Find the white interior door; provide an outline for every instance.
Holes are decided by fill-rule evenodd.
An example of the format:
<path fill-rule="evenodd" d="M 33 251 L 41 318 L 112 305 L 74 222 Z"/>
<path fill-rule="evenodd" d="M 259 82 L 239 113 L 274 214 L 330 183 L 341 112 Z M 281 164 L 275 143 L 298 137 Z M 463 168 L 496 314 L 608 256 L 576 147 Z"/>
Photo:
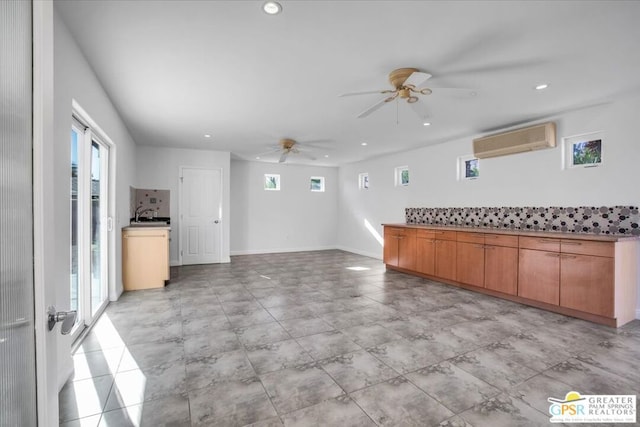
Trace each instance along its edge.
<path fill-rule="evenodd" d="M 220 169 L 210 169 L 188 168 L 184 167 L 181 171 L 180 204 L 180 248 L 182 265 L 217 263 L 221 262 L 221 240 L 222 202 L 221 195 L 222 174 Z"/>

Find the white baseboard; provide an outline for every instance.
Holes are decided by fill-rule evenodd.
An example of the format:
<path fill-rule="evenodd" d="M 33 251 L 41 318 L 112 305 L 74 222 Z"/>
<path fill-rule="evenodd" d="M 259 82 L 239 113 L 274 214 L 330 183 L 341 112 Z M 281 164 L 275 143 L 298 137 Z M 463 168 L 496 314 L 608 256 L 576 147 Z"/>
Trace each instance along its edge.
<path fill-rule="evenodd" d="M 354 253 L 360 255 L 382 260 L 382 251 L 379 252 L 381 253 L 373 253 L 352 248 L 343 246 L 339 244 L 336 248 L 344 251 Z"/>
<path fill-rule="evenodd" d="M 322 246 L 318 247 L 312 247 L 290 248 L 261 249 L 255 250 L 249 250 L 231 251 L 231 256 L 242 255 L 264 254 L 277 253 L 301 252 L 312 251 L 331 250 L 338 249 L 336 246 Z"/>

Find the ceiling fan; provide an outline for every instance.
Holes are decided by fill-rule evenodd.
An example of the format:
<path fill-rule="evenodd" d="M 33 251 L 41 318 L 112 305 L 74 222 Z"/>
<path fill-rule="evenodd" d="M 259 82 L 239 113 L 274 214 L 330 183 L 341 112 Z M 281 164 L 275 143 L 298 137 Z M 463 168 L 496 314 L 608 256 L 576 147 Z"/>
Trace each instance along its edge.
<path fill-rule="evenodd" d="M 389 89 L 372 91 L 356 92 L 341 94 L 340 97 L 379 93 L 387 96 L 360 113 L 357 117 L 362 118 L 367 116 L 387 103 L 397 99 L 402 99 L 412 106 L 418 101 L 420 95 L 430 95 L 432 90 L 425 87 L 421 88 L 432 75 L 422 72 L 415 68 L 400 68 L 393 71 L 389 74 L 389 81 L 394 88 L 393 90 Z M 425 115 L 415 108 L 413 109 L 421 116 Z"/>
<path fill-rule="evenodd" d="M 291 154 L 299 155 L 308 159 L 313 160 L 317 159 L 302 148 L 300 143 L 290 138 L 284 138 L 279 141 L 279 145 L 267 152 L 258 155 L 258 157 L 269 154 L 280 152 L 279 163 L 284 163 Z M 312 145 L 304 143 L 305 146 L 310 146 Z"/>

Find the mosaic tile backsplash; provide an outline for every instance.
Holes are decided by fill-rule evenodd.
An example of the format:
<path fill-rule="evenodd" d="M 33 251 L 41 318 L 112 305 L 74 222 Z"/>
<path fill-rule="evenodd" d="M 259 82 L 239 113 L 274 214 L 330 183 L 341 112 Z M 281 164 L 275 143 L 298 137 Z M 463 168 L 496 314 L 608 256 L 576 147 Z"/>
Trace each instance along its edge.
<path fill-rule="evenodd" d="M 406 223 L 413 224 L 463 226 L 485 228 L 495 228 L 511 230 L 547 231 L 554 232 L 617 235 L 640 235 L 640 216 L 638 206 L 615 206 L 611 207 L 475 207 L 453 208 L 405 208 Z"/>

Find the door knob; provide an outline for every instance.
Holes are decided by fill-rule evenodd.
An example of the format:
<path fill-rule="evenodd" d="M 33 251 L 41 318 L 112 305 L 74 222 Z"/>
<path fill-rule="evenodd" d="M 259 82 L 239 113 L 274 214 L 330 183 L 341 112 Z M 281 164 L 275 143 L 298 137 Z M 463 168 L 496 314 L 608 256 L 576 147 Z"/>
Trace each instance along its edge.
<path fill-rule="evenodd" d="M 49 331 L 53 330 L 57 322 L 62 322 L 61 330 L 61 334 L 65 335 L 69 334 L 75 323 L 77 315 L 77 311 L 69 311 L 65 312 L 63 311 L 57 312 L 54 306 L 50 306 L 48 309 L 48 327 Z"/>
<path fill-rule="evenodd" d="M 214 220 L 214 223 L 218 224 L 219 222 L 219 220 Z"/>

